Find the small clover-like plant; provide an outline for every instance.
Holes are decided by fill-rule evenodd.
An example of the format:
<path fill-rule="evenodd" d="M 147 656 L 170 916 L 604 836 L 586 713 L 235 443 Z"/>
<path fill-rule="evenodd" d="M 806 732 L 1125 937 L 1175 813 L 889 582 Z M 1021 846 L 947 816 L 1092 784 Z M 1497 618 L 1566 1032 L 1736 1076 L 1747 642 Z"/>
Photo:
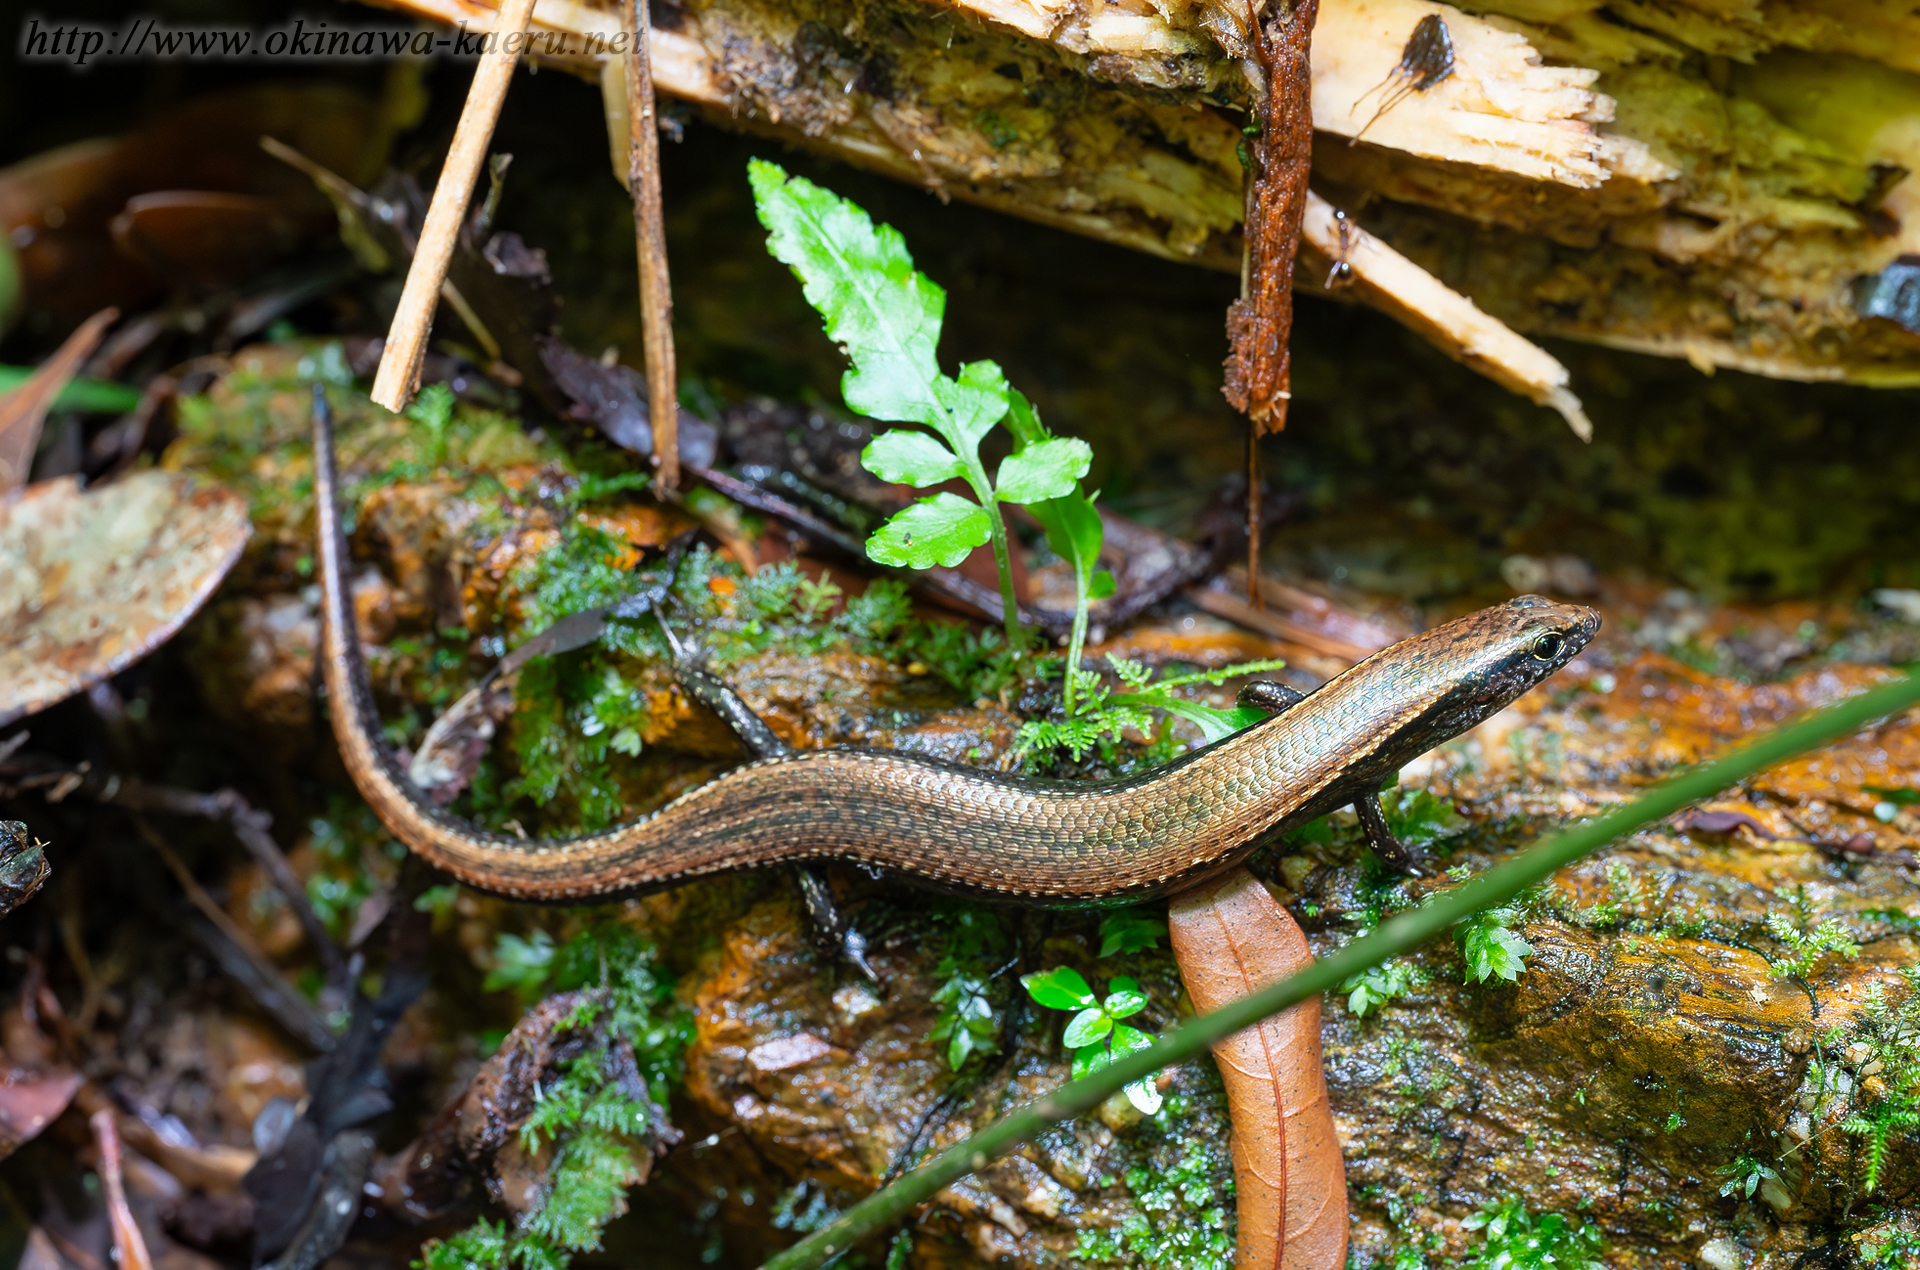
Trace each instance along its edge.
<path fill-rule="evenodd" d="M 968 363 L 953 377 L 942 372 L 935 354 L 946 304 L 944 290 L 916 270 L 902 237 L 849 201 L 763 160 L 754 160 L 748 171 L 760 219 L 769 232 L 769 250 L 799 276 L 804 293 L 852 364 L 841 382 L 846 406 L 877 420 L 921 425 L 929 432 L 898 429 L 878 433 L 862 455 L 862 465 L 882 479 L 926 490 L 958 479 L 972 491 L 972 499 L 945 490 L 923 497 L 881 525 L 868 540 L 867 554 L 878 563 L 919 569 L 956 565 L 981 544 L 990 542 L 998 565 L 1007 636 L 1016 644 L 1020 636 L 1007 530 L 997 504 L 1007 502 L 1031 507 L 1054 538 L 1056 521 L 1062 536 L 1055 549 L 1076 562 L 1090 545 L 1097 560 L 1100 522 L 1077 485 L 1092 461 L 1085 441 L 1048 435 L 1029 403 L 1009 386 L 999 365 L 988 360 Z M 994 426 L 1016 415 L 1013 452 L 990 479 L 979 446 Z M 1048 505 L 1065 497 L 1086 515 L 1060 516 Z"/>
<path fill-rule="evenodd" d="M 1072 1076 L 1077 1079 L 1095 1072 L 1124 1056 L 1151 1047 L 1154 1037 L 1120 1021 L 1139 1013 L 1149 1002 L 1134 978 L 1118 977 L 1110 982 L 1108 996 L 1099 1000 L 1082 975 L 1067 966 L 1023 976 L 1021 981 L 1034 1001 L 1047 1008 L 1074 1011 L 1061 1038 L 1072 1057 Z M 1143 1079 L 1125 1086 L 1125 1095 L 1143 1114 L 1157 1114 L 1163 1101 L 1151 1079 Z"/>
<path fill-rule="evenodd" d="M 1480 1233 L 1481 1241 L 1460 1264 L 1468 1270 L 1588 1270 L 1600 1266 L 1607 1242 L 1596 1223 L 1576 1224 L 1560 1213 L 1532 1214 L 1518 1197 L 1502 1202 L 1490 1203 L 1461 1223 L 1463 1229 Z"/>
<path fill-rule="evenodd" d="M 1374 1010 L 1425 985 L 1428 977 L 1420 968 L 1409 963 L 1396 959 L 1349 977 L 1339 985 L 1339 991 L 1348 993 L 1347 1009 L 1357 1018 L 1363 1018 Z"/>
<path fill-rule="evenodd" d="M 1513 982 L 1524 969 L 1526 957 L 1533 953 L 1533 946 L 1507 927 L 1519 918 L 1512 909 L 1497 909 L 1483 912 L 1461 923 L 1455 933 L 1466 961 L 1465 982 L 1486 982 L 1490 977 Z"/>

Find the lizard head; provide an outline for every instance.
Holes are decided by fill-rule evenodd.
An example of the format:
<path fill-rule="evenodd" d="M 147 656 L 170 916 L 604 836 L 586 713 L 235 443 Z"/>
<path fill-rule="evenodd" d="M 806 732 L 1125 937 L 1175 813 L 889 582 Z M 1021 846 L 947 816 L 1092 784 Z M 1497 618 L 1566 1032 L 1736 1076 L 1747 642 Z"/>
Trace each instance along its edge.
<path fill-rule="evenodd" d="M 1401 764 L 1477 725 L 1559 670 L 1588 645 L 1600 627 L 1600 615 L 1585 606 L 1561 603 L 1536 595 L 1525 595 L 1434 628 L 1381 654 L 1413 699 L 1427 698 L 1431 703 L 1399 729 L 1382 751 Z"/>

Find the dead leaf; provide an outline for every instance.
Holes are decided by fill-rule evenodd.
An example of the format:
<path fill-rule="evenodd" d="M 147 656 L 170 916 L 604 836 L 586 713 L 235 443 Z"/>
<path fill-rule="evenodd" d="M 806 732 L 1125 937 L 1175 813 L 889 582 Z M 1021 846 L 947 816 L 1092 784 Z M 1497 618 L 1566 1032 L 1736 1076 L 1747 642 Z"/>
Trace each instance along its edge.
<path fill-rule="evenodd" d="M 48 1071 L 35 1073 L 10 1072 L 0 1073 L 0 1159 L 36 1137 L 66 1109 L 83 1081 L 81 1075 L 64 1068 L 56 1068 Z"/>
<path fill-rule="evenodd" d="M 1238 1201 L 1237 1270 L 1337 1270 L 1345 1265 L 1348 1223 L 1344 1165 L 1326 1094 L 1319 1027 L 1320 1003 L 1314 998 L 1228 1038 L 1212 1047 L 1226 1087 L 1234 1130 L 1233 1145 Z M 1313 962 L 1304 936 L 1289 914 L 1247 870 L 1238 868 L 1173 898 L 1169 912 L 1171 943 L 1196 1010 L 1205 1013 L 1290 976 Z"/>
<path fill-rule="evenodd" d="M 0 498 L 0 726 L 45 708 L 124 669 L 172 636 L 201 606 L 238 558 L 251 530 L 244 499 L 224 487 L 181 474 L 149 470 L 108 486 L 82 492 L 72 477 L 45 482 Z"/>
<path fill-rule="evenodd" d="M 30 378 L 0 397 L 0 495 L 26 484 L 44 420 L 55 399 L 98 345 L 106 330 L 119 316 L 117 308 L 105 308 L 97 312 L 79 326 Z"/>

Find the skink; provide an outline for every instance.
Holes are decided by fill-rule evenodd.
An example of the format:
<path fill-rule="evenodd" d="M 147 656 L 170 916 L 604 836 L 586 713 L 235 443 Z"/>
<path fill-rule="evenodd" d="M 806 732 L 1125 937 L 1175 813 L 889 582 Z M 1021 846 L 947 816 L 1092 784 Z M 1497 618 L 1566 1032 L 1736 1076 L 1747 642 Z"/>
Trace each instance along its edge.
<path fill-rule="evenodd" d="M 316 408 L 314 452 L 324 628 L 322 659 L 335 736 L 351 778 L 386 827 L 412 850 L 472 887 L 522 900 L 568 901 L 658 889 L 729 871 L 830 860 L 856 863 L 932 889 L 1037 905 L 1090 906 L 1180 890 L 1208 878 L 1294 827 L 1352 802 L 1379 817 L 1373 795 L 1401 766 L 1490 716 L 1564 665 L 1593 638 L 1600 620 L 1592 610 L 1528 595 L 1469 615 L 1387 648 L 1256 726 L 1138 775 L 1104 782 L 1070 782 L 1005 775 L 894 752 L 841 748 L 799 751 L 747 764 L 685 794 L 652 815 L 602 832 L 531 841 L 474 828 L 430 805 L 383 744 L 346 581 L 347 552 L 337 501 L 339 486 L 330 420 Z"/>

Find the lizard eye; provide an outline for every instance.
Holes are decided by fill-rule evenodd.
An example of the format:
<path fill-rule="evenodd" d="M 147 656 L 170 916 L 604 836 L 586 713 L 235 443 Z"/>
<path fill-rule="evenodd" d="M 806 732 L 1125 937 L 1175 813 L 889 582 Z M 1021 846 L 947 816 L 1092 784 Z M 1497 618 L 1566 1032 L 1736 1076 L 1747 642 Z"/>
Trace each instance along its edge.
<path fill-rule="evenodd" d="M 1566 641 L 1560 633 L 1549 631 L 1541 634 L 1535 639 L 1530 648 L 1531 656 L 1542 661 L 1553 661 L 1562 651 Z"/>

